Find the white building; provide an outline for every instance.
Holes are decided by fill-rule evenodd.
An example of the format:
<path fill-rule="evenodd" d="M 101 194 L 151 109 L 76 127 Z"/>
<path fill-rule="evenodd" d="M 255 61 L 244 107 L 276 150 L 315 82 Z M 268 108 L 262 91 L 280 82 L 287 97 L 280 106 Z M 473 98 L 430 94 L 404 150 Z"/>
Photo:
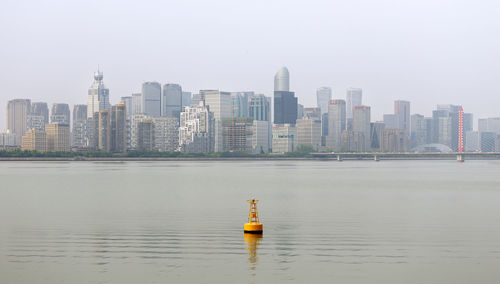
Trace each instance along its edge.
<path fill-rule="evenodd" d="M 362 104 L 362 89 L 358 88 L 349 88 L 347 89 L 346 100 L 346 118 L 348 119 L 352 119 L 353 117 L 353 108 L 357 106 L 361 106 Z"/>
<path fill-rule="evenodd" d="M 214 126 L 215 122 L 213 113 L 204 105 L 203 101 L 200 101 L 198 106 L 188 107 L 184 107 L 184 111 L 180 115 L 179 140 L 179 147 L 182 152 L 214 152 Z"/>
<path fill-rule="evenodd" d="M 297 136 L 297 129 L 295 125 L 287 124 L 274 124 L 272 131 L 272 153 L 281 153 L 292 152 L 296 150 Z"/>
<path fill-rule="evenodd" d="M 222 118 L 232 118 L 231 101 L 231 94 L 228 92 L 223 92 L 216 90 L 211 90 L 209 91 L 204 91 L 205 103 L 206 105 L 213 114 L 215 121 L 215 142 L 214 151 L 219 152 L 223 151 L 223 135 Z M 202 93 L 202 91 L 199 92 Z"/>
<path fill-rule="evenodd" d="M 179 142 L 179 136 L 178 127 L 179 123 L 177 118 L 173 117 L 158 117 L 153 119 L 153 131 L 154 143 L 153 149 L 158 151 L 165 152 L 173 152 L 178 150 Z"/>
<path fill-rule="evenodd" d="M 106 109 L 110 109 L 109 94 L 109 89 L 107 89 L 103 83 L 103 73 L 99 71 L 94 73 L 94 81 L 91 87 L 89 88 L 88 93 L 87 114 L 87 118 L 93 118 L 95 112 L 98 112 Z"/>
<path fill-rule="evenodd" d="M 285 67 L 281 67 L 277 72 L 274 77 L 274 91 L 289 91 L 289 85 L 290 77 L 288 69 Z"/>
<path fill-rule="evenodd" d="M 296 147 L 305 146 L 311 146 L 317 152 L 321 146 L 321 121 L 317 119 L 307 118 L 297 119 L 296 125 L 297 133 L 297 140 Z"/>
<path fill-rule="evenodd" d="M 265 153 L 269 152 L 271 147 L 270 143 L 271 139 L 270 126 L 271 125 L 269 121 L 264 121 L 254 120 L 253 122 L 252 129 L 253 133 L 252 138 L 252 151 L 255 155 L 263 152 Z"/>

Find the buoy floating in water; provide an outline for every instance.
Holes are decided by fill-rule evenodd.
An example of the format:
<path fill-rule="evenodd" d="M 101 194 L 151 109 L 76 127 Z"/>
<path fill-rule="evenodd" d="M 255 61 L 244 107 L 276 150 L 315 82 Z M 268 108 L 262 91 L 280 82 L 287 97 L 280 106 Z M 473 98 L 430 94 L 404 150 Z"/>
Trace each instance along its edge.
<path fill-rule="evenodd" d="M 244 223 L 244 233 L 257 234 L 262 234 L 263 232 L 263 224 L 260 223 L 258 215 L 257 206 L 258 199 L 247 200 L 247 202 L 250 203 L 250 208 L 249 212 L 248 223 Z"/>

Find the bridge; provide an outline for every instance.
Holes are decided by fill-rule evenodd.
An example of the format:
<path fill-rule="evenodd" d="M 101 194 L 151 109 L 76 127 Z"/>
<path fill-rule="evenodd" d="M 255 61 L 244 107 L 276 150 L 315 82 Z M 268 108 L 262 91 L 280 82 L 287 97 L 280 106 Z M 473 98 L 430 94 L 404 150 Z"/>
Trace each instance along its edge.
<path fill-rule="evenodd" d="M 441 152 L 402 152 L 398 153 L 392 152 L 329 152 L 327 153 L 311 153 L 312 156 L 316 158 L 332 159 L 340 161 L 345 160 L 372 160 L 376 161 L 385 160 L 456 160 L 463 163 L 466 160 L 500 160 L 500 152 L 464 152 L 460 153 L 456 152 L 449 152 L 445 153 Z"/>

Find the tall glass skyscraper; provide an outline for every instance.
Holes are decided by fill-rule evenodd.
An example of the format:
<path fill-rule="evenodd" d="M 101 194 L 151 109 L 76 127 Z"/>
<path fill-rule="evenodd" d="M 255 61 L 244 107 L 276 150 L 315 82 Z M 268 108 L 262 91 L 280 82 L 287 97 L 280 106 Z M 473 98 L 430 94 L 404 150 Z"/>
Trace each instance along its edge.
<path fill-rule="evenodd" d="M 274 77 L 274 91 L 289 91 L 289 72 L 287 68 L 283 67 L 278 70 Z"/>
<path fill-rule="evenodd" d="M 256 94 L 258 95 L 254 95 L 249 98 L 249 117 L 253 118 L 254 120 L 261 121 L 269 121 L 270 119 L 270 105 L 269 98 L 261 94 Z"/>
<path fill-rule="evenodd" d="M 362 104 L 362 89 L 358 88 L 349 88 L 347 89 L 346 100 L 346 118 L 348 119 L 352 119 L 353 117 L 353 108 L 357 106 L 361 106 Z"/>
<path fill-rule="evenodd" d="M 52 123 L 58 122 L 56 123 L 64 124 L 69 126 L 70 124 L 70 109 L 68 104 L 60 103 L 55 103 L 52 105 L 50 121 Z"/>
<path fill-rule="evenodd" d="M 316 93 L 317 99 L 317 107 L 321 109 L 320 110 L 322 114 L 328 113 L 328 106 L 330 99 L 331 101 L 332 93 L 332 89 L 328 87 L 322 87 L 317 89 Z"/>
<path fill-rule="evenodd" d="M 105 109 L 110 109 L 109 94 L 109 89 L 106 88 L 103 83 L 103 73 L 99 71 L 94 73 L 94 81 L 91 87 L 89 88 L 88 93 L 87 114 L 87 118 L 93 118 L 95 112 L 98 112 Z"/>
<path fill-rule="evenodd" d="M 141 100 L 142 98 L 142 114 L 152 117 L 161 117 L 161 96 L 162 94 L 161 89 L 161 85 L 157 82 L 146 82 L 142 84 Z"/>
<path fill-rule="evenodd" d="M 168 117 L 173 117 L 178 119 L 180 118 L 180 114 L 182 107 L 182 89 L 180 85 L 176 84 L 165 84 L 163 87 L 163 116 Z"/>

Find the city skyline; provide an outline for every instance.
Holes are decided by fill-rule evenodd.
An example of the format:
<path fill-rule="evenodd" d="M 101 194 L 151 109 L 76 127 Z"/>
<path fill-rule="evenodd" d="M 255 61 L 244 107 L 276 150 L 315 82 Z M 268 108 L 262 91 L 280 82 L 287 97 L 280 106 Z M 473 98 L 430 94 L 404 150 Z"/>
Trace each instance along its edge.
<path fill-rule="evenodd" d="M 0 73 L 3 89 L 0 95 L 0 125 L 4 131 L 6 102 L 12 98 L 28 98 L 49 103 L 85 104 L 83 96 L 91 83 L 88 75 L 99 65 L 106 74 L 106 85 L 110 90 L 111 104 L 118 104 L 120 97 L 138 93 L 143 82 L 179 83 L 186 91 L 195 92 L 200 89 L 218 89 L 222 91 L 254 91 L 271 97 L 273 89 L 272 75 L 282 66 L 287 66 L 293 75 L 290 86 L 303 106 L 315 106 L 315 89 L 325 86 L 332 87 L 334 99 L 344 99 L 348 87 L 362 87 L 364 104 L 372 106 L 374 120 L 382 120 L 382 114 L 391 112 L 394 99 L 412 101 L 412 112 L 430 116 L 434 105 L 446 103 L 461 105 L 478 118 L 499 116 L 495 106 L 500 103 L 500 96 L 495 95 L 499 58 L 497 51 L 500 43 L 491 35 L 497 33 L 499 22 L 496 16 L 500 10 L 500 4 L 493 2 L 470 4 L 453 1 L 421 1 L 417 4 L 398 5 L 389 1 L 321 2 L 306 4 L 293 1 L 261 2 L 238 4 L 227 1 L 216 1 L 211 5 L 198 1 L 165 4 L 157 2 L 133 3 L 104 3 L 88 1 L 66 6 L 51 1 L 43 3 L 29 2 L 8 2 L 1 12 L 2 26 L 0 36 L 8 45 L 1 46 L 3 67 Z M 165 17 L 147 17 L 150 6 L 166 11 Z M 159 34 L 168 34 L 182 44 L 172 45 Z M 239 21 L 253 14 L 259 14 L 259 21 Z M 294 21 L 290 18 L 321 18 L 321 21 Z"/>

